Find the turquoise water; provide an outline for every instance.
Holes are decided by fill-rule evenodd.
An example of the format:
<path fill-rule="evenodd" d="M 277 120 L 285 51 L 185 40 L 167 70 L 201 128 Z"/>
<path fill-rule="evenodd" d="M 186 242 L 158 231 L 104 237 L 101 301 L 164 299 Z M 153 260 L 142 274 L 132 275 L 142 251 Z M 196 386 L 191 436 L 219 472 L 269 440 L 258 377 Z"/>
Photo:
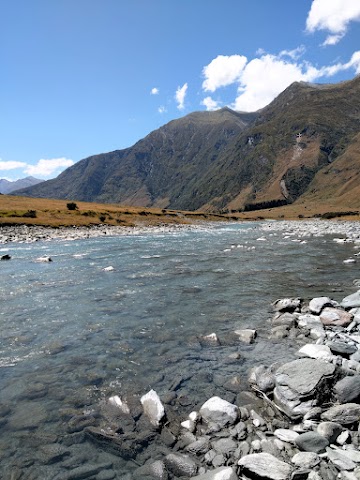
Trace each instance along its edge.
<path fill-rule="evenodd" d="M 234 401 L 234 393 L 223 387 L 227 379 L 239 374 L 244 379 L 250 365 L 289 359 L 296 346 L 285 342 L 274 344 L 266 339 L 271 302 L 280 297 L 299 296 L 307 298 L 326 294 L 337 300 L 354 291 L 355 270 L 342 262 L 353 253 L 352 245 L 338 245 L 329 238 L 310 238 L 306 244 L 278 234 L 264 234 L 256 224 L 227 224 L 194 229 L 62 242 L 58 241 L 1 246 L 0 254 L 10 253 L 12 261 L 1 262 L 0 359 L 0 451 L 2 478 L 54 479 L 82 464 L 102 465 L 104 461 L 119 479 L 137 465 L 104 451 L 81 436 L 82 430 L 77 425 L 91 416 L 90 425 L 99 421 L 101 407 L 112 394 L 125 398 L 144 394 L 152 387 L 163 397 L 178 382 L 177 393 L 180 412 L 188 412 L 215 394 Z M 245 327 L 258 328 L 259 340 L 252 346 L 236 343 L 230 332 Z M 46 449 L 50 445 L 66 448 L 66 454 L 50 460 Z M 219 336 L 221 346 L 207 346 L 200 338 L 214 332 Z M 35 260 L 44 255 L 52 256 L 52 263 L 40 263 Z M 229 361 L 230 353 L 240 353 L 240 360 Z M 103 271 L 111 265 L 113 271 Z"/>

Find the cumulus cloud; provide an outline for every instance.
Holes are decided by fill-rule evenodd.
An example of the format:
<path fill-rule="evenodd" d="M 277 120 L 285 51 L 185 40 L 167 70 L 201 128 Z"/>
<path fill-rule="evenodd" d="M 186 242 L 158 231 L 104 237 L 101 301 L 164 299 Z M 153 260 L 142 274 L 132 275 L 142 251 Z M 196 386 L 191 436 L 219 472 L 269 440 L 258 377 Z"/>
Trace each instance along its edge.
<path fill-rule="evenodd" d="M 179 86 L 176 91 L 175 96 L 175 98 L 178 104 L 177 107 L 179 110 L 183 110 L 185 107 L 185 99 L 188 87 L 188 84 L 186 83 L 181 87 Z"/>
<path fill-rule="evenodd" d="M 24 171 L 29 175 L 40 177 L 49 177 L 59 173 L 64 169 L 69 167 L 73 165 L 74 161 L 70 159 L 63 157 L 60 158 L 50 159 L 41 159 L 34 165 L 27 165 Z"/>
<path fill-rule="evenodd" d="M 0 170 L 6 171 L 13 170 L 21 168 L 26 167 L 27 164 L 23 162 L 15 161 L 4 161 L 0 159 Z"/>
<path fill-rule="evenodd" d="M 239 79 L 247 62 L 247 57 L 240 55 L 233 55 L 229 56 L 219 55 L 208 64 L 208 65 L 203 68 L 203 74 L 205 78 L 202 86 L 205 91 L 213 92 L 220 87 L 231 85 Z"/>
<path fill-rule="evenodd" d="M 306 22 L 306 29 L 310 34 L 318 30 L 327 30 L 330 34 L 322 45 L 336 45 L 346 33 L 349 27 L 350 22 L 355 21 L 360 21 L 360 4 L 359 0 L 313 0 Z"/>
<path fill-rule="evenodd" d="M 232 83 L 237 86 L 237 95 L 231 106 L 233 109 L 243 111 L 254 111 L 266 106 L 280 93 L 292 83 L 296 81 L 314 82 L 322 78 L 328 78 L 347 70 L 354 70 L 356 74 L 360 73 L 360 51 L 356 51 L 348 62 L 318 68 L 308 62 L 299 60 L 299 56 L 303 54 L 304 48 L 300 47 L 291 51 L 283 51 L 276 55 L 266 53 L 245 63 L 240 74 L 234 78 Z M 214 101 L 211 97 L 207 97 L 201 102 L 208 110 L 217 108 L 220 103 Z M 203 85 L 203 91 L 207 92 L 207 85 Z M 218 83 L 218 88 L 223 85 Z"/>
<path fill-rule="evenodd" d="M 208 97 L 206 97 L 202 100 L 201 104 L 205 106 L 207 111 L 212 111 L 221 108 L 218 101 L 213 100 L 209 95 Z"/>
<path fill-rule="evenodd" d="M 151 89 L 150 94 L 153 95 L 158 95 L 159 93 L 159 89 L 155 87 Z"/>

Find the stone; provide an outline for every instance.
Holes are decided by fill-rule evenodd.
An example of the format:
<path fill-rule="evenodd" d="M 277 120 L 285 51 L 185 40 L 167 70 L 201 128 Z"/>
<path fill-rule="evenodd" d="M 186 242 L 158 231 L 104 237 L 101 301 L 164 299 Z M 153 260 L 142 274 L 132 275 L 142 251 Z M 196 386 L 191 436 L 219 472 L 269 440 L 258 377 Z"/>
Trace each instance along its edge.
<path fill-rule="evenodd" d="M 318 453 L 324 452 L 327 446 L 329 446 L 329 441 L 323 436 L 316 432 L 311 431 L 301 434 L 296 438 L 295 443 L 300 450 L 302 451 Z"/>
<path fill-rule="evenodd" d="M 360 375 L 356 375 L 352 376 L 347 376 L 342 379 L 335 384 L 333 390 L 336 400 L 340 403 L 348 403 L 354 401 L 359 398 L 360 394 Z"/>
<path fill-rule="evenodd" d="M 195 455 L 198 455 L 207 453 L 210 449 L 210 445 L 209 438 L 207 437 L 200 437 L 200 438 L 188 445 L 185 449 L 188 452 Z"/>
<path fill-rule="evenodd" d="M 335 342 L 327 342 L 327 345 L 333 353 L 348 356 L 354 354 L 357 350 L 356 346 L 350 344 L 345 342 L 333 341 Z"/>
<path fill-rule="evenodd" d="M 332 300 L 328 297 L 316 297 L 318 298 L 313 298 L 309 303 L 309 308 L 312 313 L 316 314 L 320 314 L 324 307 L 330 306 L 334 306 Z"/>
<path fill-rule="evenodd" d="M 2 261 L 10 260 L 11 258 L 12 257 L 8 254 L 4 254 L 6 255 L 2 255 L 0 259 Z"/>
<path fill-rule="evenodd" d="M 238 480 L 238 477 L 234 471 L 232 467 L 220 467 L 206 473 L 193 477 L 194 480 Z"/>
<path fill-rule="evenodd" d="M 123 402 L 119 396 L 115 395 L 115 396 L 110 397 L 108 401 L 109 401 L 110 405 L 111 405 L 115 406 L 121 410 L 121 412 L 126 413 L 124 414 L 129 414 L 130 412 L 128 405 L 124 402 Z"/>
<path fill-rule="evenodd" d="M 135 480 L 141 480 L 149 477 L 153 478 L 157 480 L 168 480 L 168 474 L 166 470 L 164 462 L 160 460 L 158 460 L 150 464 L 147 464 L 135 470 L 134 475 Z"/>
<path fill-rule="evenodd" d="M 303 301 L 299 298 L 285 298 L 283 299 L 279 299 L 275 301 L 272 305 L 275 311 L 284 312 L 293 312 L 301 307 L 301 302 Z"/>
<path fill-rule="evenodd" d="M 299 435 L 299 433 L 292 430 L 286 429 L 277 429 L 274 431 L 274 435 L 279 439 L 285 442 L 292 443 L 294 443 L 296 439 Z"/>
<path fill-rule="evenodd" d="M 237 336 L 239 340 L 245 343 L 250 344 L 254 343 L 257 334 L 256 330 L 250 329 L 244 329 L 240 330 L 235 330 L 235 332 L 234 332 Z"/>
<path fill-rule="evenodd" d="M 352 314 L 343 310 L 336 308 L 331 307 L 327 307 L 322 310 L 320 317 L 321 322 L 322 321 L 323 325 L 332 326 L 339 326 L 346 327 L 352 322 L 353 316 Z"/>
<path fill-rule="evenodd" d="M 344 298 L 340 304 L 343 308 L 349 309 L 352 308 L 356 308 L 360 307 L 360 290 L 358 290 L 358 291 Z"/>
<path fill-rule="evenodd" d="M 214 424 L 221 427 L 234 424 L 238 418 L 239 413 L 238 409 L 239 408 L 225 400 L 221 399 L 220 397 L 214 396 L 205 402 L 200 409 L 199 413 L 204 421 L 209 424 Z"/>
<path fill-rule="evenodd" d="M 234 452 L 236 452 L 235 451 L 237 447 L 237 443 L 233 440 L 230 438 L 221 438 L 212 442 L 212 448 L 218 453 L 228 456 Z"/>
<path fill-rule="evenodd" d="M 349 431 L 345 430 L 336 438 L 336 443 L 340 445 L 344 445 L 349 439 L 350 438 L 350 434 Z"/>
<path fill-rule="evenodd" d="M 244 456 L 238 462 L 239 467 L 240 465 L 242 471 L 245 470 L 245 474 L 252 476 L 253 474 L 262 479 L 277 480 L 287 480 L 292 472 L 292 467 L 286 463 L 277 459 L 277 458 L 270 454 L 266 453 L 257 453 Z"/>
<path fill-rule="evenodd" d="M 39 257 L 35 260 L 37 261 L 35 262 L 46 263 L 52 262 L 52 261 L 51 257 L 47 256 L 42 256 L 44 257 Z"/>
<path fill-rule="evenodd" d="M 140 401 L 143 406 L 144 413 L 148 418 L 150 422 L 153 426 L 158 427 L 161 421 L 165 415 L 165 411 L 160 399 L 156 392 L 154 390 L 150 390 L 148 393 L 141 397 Z"/>
<path fill-rule="evenodd" d="M 356 466 L 356 465 L 352 460 L 348 458 L 344 455 L 338 450 L 334 450 L 330 448 L 326 448 L 326 453 L 328 458 L 335 466 L 341 470 L 354 470 Z"/>
<path fill-rule="evenodd" d="M 274 327 L 279 326 L 286 326 L 290 328 L 294 327 L 298 317 L 298 314 L 288 313 L 290 312 L 287 312 L 283 313 L 279 313 L 274 316 L 272 320 L 272 324 Z"/>
<path fill-rule="evenodd" d="M 336 405 L 324 412 L 321 416 L 322 419 L 325 420 L 338 423 L 342 425 L 348 425 L 353 423 L 359 421 L 360 415 L 360 405 L 355 403 L 345 403 L 347 404 Z"/>
<path fill-rule="evenodd" d="M 332 422 L 321 422 L 317 427 L 317 432 L 322 436 L 328 439 L 329 443 L 333 443 L 343 430 L 342 426 L 338 423 Z"/>
<path fill-rule="evenodd" d="M 333 357 L 333 355 L 329 347 L 325 345 L 307 344 L 306 344 L 298 351 L 298 355 L 304 357 L 309 357 L 311 358 L 325 360 L 330 361 Z"/>
<path fill-rule="evenodd" d="M 200 342 L 202 345 L 213 346 L 218 346 L 220 345 L 220 341 L 216 333 L 213 333 L 200 337 Z"/>
<path fill-rule="evenodd" d="M 291 460 L 294 465 L 307 469 L 309 469 L 314 467 L 319 464 L 321 459 L 320 458 L 318 454 L 314 452 L 299 452 L 293 456 Z"/>
<path fill-rule="evenodd" d="M 167 469 L 169 471 L 174 475 L 178 477 L 184 476 L 187 477 L 193 477 L 197 472 L 197 466 L 194 460 L 190 457 L 186 455 L 177 453 L 170 453 L 165 457 L 164 462 Z"/>

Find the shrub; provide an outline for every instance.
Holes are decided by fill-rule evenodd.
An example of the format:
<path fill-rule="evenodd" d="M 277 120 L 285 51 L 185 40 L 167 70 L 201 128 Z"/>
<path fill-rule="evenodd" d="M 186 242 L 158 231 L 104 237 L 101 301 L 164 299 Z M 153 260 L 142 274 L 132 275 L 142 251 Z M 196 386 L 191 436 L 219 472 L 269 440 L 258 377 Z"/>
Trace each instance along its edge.
<path fill-rule="evenodd" d="M 78 208 L 77 204 L 73 202 L 69 202 L 68 204 L 67 202 L 67 209 L 70 210 L 77 210 Z"/>
<path fill-rule="evenodd" d="M 100 214 L 99 219 L 102 223 L 105 222 L 106 218 L 106 216 L 105 215 L 101 215 Z"/>
<path fill-rule="evenodd" d="M 37 214 L 35 210 L 29 210 L 22 215 L 22 216 L 26 218 L 36 218 L 37 216 Z"/>

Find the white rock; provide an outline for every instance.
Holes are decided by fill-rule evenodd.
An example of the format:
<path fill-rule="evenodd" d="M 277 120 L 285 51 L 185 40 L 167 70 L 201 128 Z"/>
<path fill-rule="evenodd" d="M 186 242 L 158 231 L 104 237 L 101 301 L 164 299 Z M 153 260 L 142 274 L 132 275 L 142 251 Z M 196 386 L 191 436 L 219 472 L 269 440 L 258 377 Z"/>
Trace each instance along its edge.
<path fill-rule="evenodd" d="M 107 266 L 109 267 L 104 267 L 102 270 L 107 272 L 112 271 L 114 271 L 115 270 L 113 266 Z"/>
<path fill-rule="evenodd" d="M 221 397 L 214 396 L 205 402 L 201 407 L 199 412 L 204 421 L 208 423 L 213 423 L 221 426 L 225 426 L 227 424 L 233 424 L 237 420 L 239 412 L 238 407 L 220 398 Z"/>
<path fill-rule="evenodd" d="M 326 345 L 322 345 L 306 344 L 297 352 L 301 356 L 309 357 L 311 358 L 324 360 L 331 361 L 334 355 L 331 352 L 330 348 Z"/>
<path fill-rule="evenodd" d="M 296 439 L 299 435 L 300 434 L 292 430 L 286 429 L 278 429 L 274 431 L 274 434 L 279 440 L 291 443 L 294 443 Z"/>
<path fill-rule="evenodd" d="M 111 397 L 108 400 L 110 404 L 115 406 L 119 408 L 123 413 L 129 414 L 130 412 L 128 405 L 124 402 L 123 402 L 119 396 L 116 395 Z"/>
<path fill-rule="evenodd" d="M 320 459 L 319 455 L 313 452 L 299 452 L 293 456 L 291 460 L 293 464 L 299 467 L 305 468 L 308 469 L 313 467 L 320 463 Z"/>
<path fill-rule="evenodd" d="M 234 333 L 238 336 L 239 340 L 249 344 L 254 343 L 257 334 L 256 330 L 252 329 L 243 329 L 241 330 L 234 330 L 236 331 Z"/>
<path fill-rule="evenodd" d="M 265 453 L 259 453 L 257 454 L 253 454 L 247 455 L 243 457 L 238 461 L 238 465 L 256 475 L 261 478 L 273 480 L 287 480 L 290 475 L 292 470 L 291 466 L 284 462 L 279 460 L 271 454 Z"/>
<path fill-rule="evenodd" d="M 220 467 L 198 476 L 194 477 L 193 478 L 192 476 L 193 480 L 238 480 L 238 477 L 234 471 L 231 467 Z"/>
<path fill-rule="evenodd" d="M 194 432 L 195 428 L 195 423 L 193 421 L 189 420 L 184 420 L 186 421 L 181 422 L 181 426 L 186 429 L 190 431 L 190 432 Z"/>
<path fill-rule="evenodd" d="M 162 402 L 157 394 L 154 390 L 150 390 L 148 393 L 141 397 L 140 401 L 141 401 L 145 415 L 148 417 L 152 425 L 159 426 L 160 422 L 165 415 L 165 411 Z"/>
<path fill-rule="evenodd" d="M 330 298 L 328 297 L 317 297 L 312 299 L 309 303 L 309 307 L 312 313 L 317 314 L 319 314 L 324 307 L 327 306 L 332 306 L 332 302 Z"/>
<path fill-rule="evenodd" d="M 190 413 L 188 417 L 189 417 L 190 420 L 194 422 L 197 421 L 199 414 L 198 416 L 198 412 L 194 411 Z"/>
<path fill-rule="evenodd" d="M 356 260 L 352 258 L 348 259 L 347 259 L 343 261 L 343 263 L 348 264 L 352 264 L 356 263 Z"/>
<path fill-rule="evenodd" d="M 44 257 L 38 257 L 36 260 L 36 262 L 46 263 L 51 262 L 52 262 L 52 261 L 51 257 L 47 256 L 42 256 Z"/>

